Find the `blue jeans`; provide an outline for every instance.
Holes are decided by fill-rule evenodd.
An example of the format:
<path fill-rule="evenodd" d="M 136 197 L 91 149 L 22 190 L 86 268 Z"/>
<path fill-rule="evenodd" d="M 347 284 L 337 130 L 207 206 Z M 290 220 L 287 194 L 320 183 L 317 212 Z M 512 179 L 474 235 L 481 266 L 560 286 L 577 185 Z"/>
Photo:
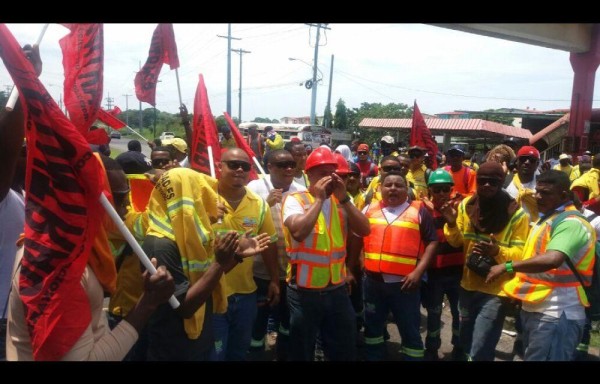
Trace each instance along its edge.
<path fill-rule="evenodd" d="M 210 361 L 244 361 L 251 342 L 252 332 L 252 327 L 257 311 L 257 294 L 254 292 L 249 294 L 233 294 L 228 297 L 228 303 L 227 312 L 223 314 L 214 314 L 212 320 L 215 342 Z"/>
<path fill-rule="evenodd" d="M 459 301 L 460 323 L 460 339 L 462 348 L 470 357 L 473 361 L 494 361 L 496 346 L 500 338 L 505 317 L 510 304 L 510 298 L 498 296 L 476 291 L 467 291 L 461 287 Z"/>
<path fill-rule="evenodd" d="M 524 361 L 568 361 L 572 360 L 575 350 L 582 337 L 585 319 L 579 320 L 568 320 L 563 312 L 560 318 L 557 318 L 540 313 L 521 310 L 521 318 L 523 326 L 523 339 L 525 350 Z"/>
<path fill-rule="evenodd" d="M 425 341 L 425 345 L 426 349 L 436 351 L 441 347 L 441 319 L 444 295 L 447 295 L 452 316 L 452 335 L 451 342 L 454 347 L 460 346 L 459 341 L 459 325 L 460 323 L 458 305 L 460 288 L 460 282 L 462 275 L 460 274 L 437 276 L 430 274 L 427 283 L 422 285 L 422 303 L 427 311 L 427 335 Z"/>
<path fill-rule="evenodd" d="M 356 327 L 355 314 L 345 284 L 337 288 L 325 291 L 321 290 L 299 289 L 288 287 L 287 294 L 290 313 L 289 356 L 289 361 L 314 361 L 314 352 L 317 335 L 319 331 L 325 356 L 329 361 L 356 361 Z"/>
<path fill-rule="evenodd" d="M 420 322 L 420 290 L 405 292 L 401 290 L 402 283 L 386 283 L 382 281 L 378 281 L 369 275 L 365 275 L 364 280 L 365 320 L 365 331 L 364 329 L 366 359 L 370 361 L 377 361 L 385 359 L 385 347 L 383 333 L 388 314 L 391 310 L 402 340 L 402 346 L 401 350 L 405 360 L 423 360 L 424 354 L 423 344 L 419 330 Z"/>

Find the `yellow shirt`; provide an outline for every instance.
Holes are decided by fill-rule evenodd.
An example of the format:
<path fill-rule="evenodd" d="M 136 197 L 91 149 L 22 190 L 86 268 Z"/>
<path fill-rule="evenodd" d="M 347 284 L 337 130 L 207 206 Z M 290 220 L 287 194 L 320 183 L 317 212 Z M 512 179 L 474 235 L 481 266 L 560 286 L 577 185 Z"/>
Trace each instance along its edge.
<path fill-rule="evenodd" d="M 252 229 L 252 235 L 257 235 L 263 233 L 267 233 L 271 238 L 271 242 L 276 242 L 278 237 L 273 221 L 269 206 L 265 201 L 253 192 L 246 188 L 246 194 L 235 211 L 226 200 L 220 197 L 219 200 L 224 204 L 228 211 L 221 224 L 216 223 L 212 225 L 215 233 L 224 233 L 231 230 L 235 230 L 242 234 L 251 229 Z M 257 288 L 253 276 L 253 257 L 248 257 L 225 275 L 226 291 L 227 296 L 236 293 L 244 294 L 254 292 Z"/>
<path fill-rule="evenodd" d="M 529 222 L 529 216 L 520 207 L 513 215 L 506 227 L 499 233 L 494 233 L 494 237 L 498 240 L 499 252 L 494 258 L 500 264 L 510 260 L 522 260 L 522 255 L 525 243 L 530 229 Z M 444 226 L 444 234 L 449 244 L 454 247 L 458 247 L 462 245 L 464 254 L 469 255 L 472 251 L 474 246 L 477 241 L 490 241 L 489 234 L 475 233 L 465 210 L 466 203 L 472 198 L 468 197 L 461 202 L 458 208 L 458 214 L 455 228 L 450 228 L 447 223 Z M 509 274 L 505 274 L 490 284 L 485 284 L 485 279 L 472 271 L 465 265 L 463 268 L 463 273 L 461 285 L 465 290 L 482 292 L 499 296 L 507 296 L 502 287 L 504 283 L 513 277 Z"/>
<path fill-rule="evenodd" d="M 223 139 L 220 143 L 222 148 L 237 148 L 237 144 L 234 138 L 232 137 L 229 139 Z"/>
<path fill-rule="evenodd" d="M 426 169 L 425 165 L 421 165 L 421 167 L 414 171 L 409 170 L 406 176 L 407 182 L 412 183 L 414 187 L 414 191 L 417 198 L 422 195 L 427 197 L 428 192 L 427 188 L 427 184 L 425 178 L 425 171 Z"/>

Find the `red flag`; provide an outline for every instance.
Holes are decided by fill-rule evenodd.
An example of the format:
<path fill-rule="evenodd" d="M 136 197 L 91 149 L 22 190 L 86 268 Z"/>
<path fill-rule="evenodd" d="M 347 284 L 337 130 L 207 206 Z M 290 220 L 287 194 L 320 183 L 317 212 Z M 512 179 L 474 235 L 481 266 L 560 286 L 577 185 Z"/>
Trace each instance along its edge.
<path fill-rule="evenodd" d="M 84 136 L 94 121 L 100 108 L 103 91 L 103 61 L 104 57 L 103 34 L 103 24 L 63 24 L 72 31 L 59 41 L 63 54 L 63 65 L 65 73 L 64 90 L 65 95 L 64 99 L 71 121 Z"/>
<path fill-rule="evenodd" d="M 172 24 L 158 24 L 153 34 L 148 59 L 140 71 L 136 74 L 134 83 L 135 83 L 136 96 L 140 101 L 148 103 L 155 107 L 156 84 L 163 64 L 169 64 L 171 69 L 175 69 L 179 67 L 179 62 Z"/>
<path fill-rule="evenodd" d="M 102 109 L 99 109 L 97 119 L 101 121 L 113 129 L 118 130 L 127 126 L 127 124 L 114 116 L 120 112 L 120 108 L 119 112 L 115 113 L 115 110 L 119 108 L 117 106 L 116 108 L 110 111 L 106 111 Z"/>
<path fill-rule="evenodd" d="M 32 65 L 25 57 L 18 43 L 5 25 L 0 23 L 0 55 L 20 94 L 20 101 L 25 114 L 28 149 L 26 173 L 26 204 L 25 247 L 19 282 L 19 292 L 24 305 L 25 316 L 31 337 L 34 360 L 57 360 L 70 350 L 91 322 L 91 311 L 87 295 L 81 284 L 81 279 L 100 221 L 101 209 L 98 201 L 102 188 L 103 178 L 101 165 L 91 152 L 88 144 L 78 130 L 66 117 L 38 79 Z"/>
<path fill-rule="evenodd" d="M 438 147 L 436 142 L 427 126 L 415 100 L 414 105 L 412 125 L 410 135 L 410 146 L 419 146 L 426 149 L 430 156 L 433 156 L 432 168 L 435 170 L 437 167 L 437 159 Z"/>
<path fill-rule="evenodd" d="M 100 128 L 96 129 L 94 129 L 87 132 L 85 136 L 86 141 L 90 144 L 100 145 L 105 144 L 109 144 L 110 142 L 110 138 L 104 129 Z"/>
<path fill-rule="evenodd" d="M 255 154 L 242 135 L 232 119 L 227 112 L 224 112 L 224 116 L 230 128 L 230 130 L 238 148 L 244 150 L 248 156 L 252 165 L 254 165 L 252 158 L 257 156 Z M 249 176 L 249 180 L 253 180 L 258 179 L 257 173 L 253 166 L 250 171 Z"/>
<path fill-rule="evenodd" d="M 215 121 L 210 108 L 206 88 L 202 74 L 200 74 L 194 102 L 193 128 L 190 157 L 190 162 L 192 169 L 210 175 L 210 171 L 207 146 L 211 146 L 215 168 L 216 176 L 219 177 L 219 171 L 216 164 L 220 162 L 221 150 Z"/>

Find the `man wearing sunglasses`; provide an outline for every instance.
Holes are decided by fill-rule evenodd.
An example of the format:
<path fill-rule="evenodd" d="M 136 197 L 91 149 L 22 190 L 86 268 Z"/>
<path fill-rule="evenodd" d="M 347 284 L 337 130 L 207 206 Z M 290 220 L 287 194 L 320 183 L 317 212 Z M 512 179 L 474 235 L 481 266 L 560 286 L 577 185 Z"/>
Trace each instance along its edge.
<path fill-rule="evenodd" d="M 294 181 L 294 175 L 297 164 L 291 153 L 286 150 L 275 150 L 268 153 L 265 159 L 269 172 L 264 178 L 251 181 L 246 187 L 261 197 L 269 204 L 274 225 L 277 232 L 277 254 L 279 269 L 279 277 L 280 299 L 278 305 L 269 299 L 259 307 L 253 328 L 251 346 L 254 349 L 264 350 L 264 342 L 269 317 L 273 317 L 275 329 L 268 332 L 276 332 L 276 361 L 286 361 L 289 347 L 289 311 L 286 298 L 286 289 L 287 285 L 285 281 L 288 257 L 285 247 L 285 241 L 281 216 L 281 202 L 290 193 L 301 191 L 306 191 L 306 188 Z M 258 297 L 268 298 L 268 288 L 271 280 L 268 269 L 261 255 L 257 255 L 254 261 L 253 270 L 254 280 L 257 286 L 257 293 Z M 304 150 L 303 144 L 299 143 L 300 147 Z"/>
<path fill-rule="evenodd" d="M 381 184 L 380 180 L 388 173 L 392 171 L 402 173 L 403 169 L 397 156 L 388 155 L 382 158 L 379 170 L 380 175 L 372 179 L 365 193 L 365 205 L 369 205 L 373 201 L 381 201 Z M 412 188 L 409 188 L 409 196 L 411 199 L 415 199 L 414 192 L 411 194 Z"/>
<path fill-rule="evenodd" d="M 323 342 L 324 351 L 329 360 L 336 361 L 356 360 L 356 327 L 355 314 L 346 289 L 346 269 L 345 264 L 347 234 L 352 232 L 359 236 L 368 235 L 370 231 L 368 220 L 351 202 L 340 176 L 335 173 L 338 165 L 331 151 L 321 146 L 311 153 L 306 162 L 306 170 L 310 183 L 309 191 L 292 193 L 287 196 L 283 203 L 283 218 L 287 252 L 289 256 L 287 275 L 288 288 L 287 292 L 290 311 L 290 360 L 299 361 L 313 361 L 316 338 L 319 331 Z"/>
<path fill-rule="evenodd" d="M 481 165 L 477 173 L 477 189 L 474 195 L 464 199 L 456 210 L 454 201 L 447 202 L 439 208 L 447 222 L 444 227 L 444 233 L 449 244 L 454 247 L 462 246 L 465 259 L 472 254 L 492 259 L 496 263 L 502 263 L 513 260 L 520 260 L 529 229 L 529 218 L 515 200 L 501 188 L 506 174 L 501 164 L 493 161 L 487 161 Z M 460 341 L 467 358 L 477 361 L 493 361 L 496 347 L 501 335 L 503 322 L 510 304 L 510 300 L 502 289 L 502 284 L 510 278 L 508 276 L 486 285 L 485 277 L 464 266 L 459 301 L 460 323 Z"/>
<path fill-rule="evenodd" d="M 448 296 L 452 318 L 452 358 L 459 361 L 464 354 L 459 341 L 459 316 L 458 303 L 461 280 L 464 262 L 464 255 L 461 247 L 453 247 L 447 241 L 443 231 L 446 220 L 440 211 L 440 207 L 449 201 L 454 182 L 451 175 L 443 169 L 437 169 L 431 173 L 428 182 L 429 199 L 425 198 L 423 200 L 433 218 L 439 244 L 433 259 L 427 270 L 427 283 L 423 285 L 421 301 L 427 312 L 427 335 L 425 341 L 425 359 L 429 361 L 435 361 L 439 359 L 438 351 L 441 345 L 441 318 L 444 295 Z"/>
<path fill-rule="evenodd" d="M 516 163 L 517 169 L 517 174 L 513 177 L 512 182 L 507 186 L 506 190 L 521 206 L 528 215 L 531 223 L 535 223 L 539 218 L 537 203 L 535 197 L 536 177 L 539 173 L 538 169 L 540 158 L 540 153 L 534 146 L 523 146 L 518 150 Z"/>
<path fill-rule="evenodd" d="M 378 172 L 378 167 L 376 163 L 371 161 L 369 157 L 369 146 L 364 143 L 358 145 L 357 152 L 357 160 L 356 164 L 360 170 L 361 174 L 361 188 L 367 188 L 372 179 L 377 176 Z"/>
<path fill-rule="evenodd" d="M 427 177 L 426 173 L 430 173 L 424 163 L 425 150 L 418 146 L 411 146 L 408 151 L 408 156 L 410 160 L 410 165 L 409 170 L 406 176 L 406 180 L 412 184 L 417 197 L 422 196 L 426 196 L 427 192 Z"/>
<path fill-rule="evenodd" d="M 251 166 L 250 160 L 245 152 L 237 147 L 223 152 L 219 166 L 221 176 L 216 187 L 220 207 L 225 213 L 220 224 L 215 222 L 212 226 L 216 233 L 221 233 L 234 230 L 241 234 L 249 234 L 253 236 L 268 234 L 271 239 L 269 246 L 261 254 L 270 278 L 266 295 L 269 303 L 276 305 L 279 300 L 279 279 L 276 241 L 277 237 L 269 205 L 259 196 L 246 187 Z M 252 328 L 257 311 L 257 287 L 253 277 L 253 258 L 248 258 L 232 269 L 225 277 L 228 307 L 225 314 L 214 314 L 213 327 L 215 335 L 215 347 L 211 357 L 211 361 L 244 361 L 251 342 Z"/>

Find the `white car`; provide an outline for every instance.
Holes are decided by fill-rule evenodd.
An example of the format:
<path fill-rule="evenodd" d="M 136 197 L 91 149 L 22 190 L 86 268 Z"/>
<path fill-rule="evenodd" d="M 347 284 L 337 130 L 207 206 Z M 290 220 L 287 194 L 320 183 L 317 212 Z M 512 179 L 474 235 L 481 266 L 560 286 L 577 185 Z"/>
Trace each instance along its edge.
<path fill-rule="evenodd" d="M 163 132 L 159 137 L 161 141 L 164 140 L 171 139 L 175 138 L 175 134 L 172 132 Z"/>

